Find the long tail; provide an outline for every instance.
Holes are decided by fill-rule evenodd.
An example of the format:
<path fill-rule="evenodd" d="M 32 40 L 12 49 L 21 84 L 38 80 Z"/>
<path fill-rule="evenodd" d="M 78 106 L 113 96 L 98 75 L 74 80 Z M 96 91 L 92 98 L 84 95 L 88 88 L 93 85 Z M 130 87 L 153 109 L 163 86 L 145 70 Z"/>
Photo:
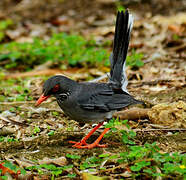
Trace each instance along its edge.
<path fill-rule="evenodd" d="M 116 22 L 115 32 L 114 41 L 113 51 L 110 57 L 111 66 L 110 77 L 110 82 L 116 85 L 117 86 L 115 87 L 122 88 L 123 91 L 127 91 L 126 87 L 128 83 L 127 78 L 125 72 L 125 63 L 128 49 L 130 37 L 131 32 L 133 24 L 133 18 L 131 14 L 130 15 L 127 9 L 124 14 L 124 11 L 118 12 Z"/>

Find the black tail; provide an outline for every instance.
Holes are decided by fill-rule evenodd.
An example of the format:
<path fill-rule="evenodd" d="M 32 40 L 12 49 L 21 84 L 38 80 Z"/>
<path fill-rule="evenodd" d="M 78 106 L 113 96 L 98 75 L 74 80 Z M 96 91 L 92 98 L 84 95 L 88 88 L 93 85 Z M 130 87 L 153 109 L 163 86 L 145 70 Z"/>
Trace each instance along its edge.
<path fill-rule="evenodd" d="M 126 90 L 127 92 L 126 87 L 128 83 L 127 78 L 125 72 L 125 63 L 128 49 L 130 37 L 130 35 L 132 28 L 133 23 L 133 19 L 131 13 L 130 15 L 127 9 L 124 14 L 124 11 L 118 12 L 116 22 L 115 32 L 114 41 L 113 52 L 110 57 L 111 65 L 110 78 L 110 82 L 115 84 L 118 88 L 122 88 L 125 92 Z"/>

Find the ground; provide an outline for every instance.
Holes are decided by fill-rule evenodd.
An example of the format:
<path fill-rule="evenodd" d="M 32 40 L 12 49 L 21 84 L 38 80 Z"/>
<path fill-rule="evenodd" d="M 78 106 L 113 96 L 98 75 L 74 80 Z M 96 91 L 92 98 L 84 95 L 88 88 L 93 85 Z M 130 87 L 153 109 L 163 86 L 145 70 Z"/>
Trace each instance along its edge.
<path fill-rule="evenodd" d="M 27 1 L 1 1 L 0 16 L 6 27 L 0 28 L 2 34 L 0 52 L 0 63 L 1 67 L 0 82 L 0 160 L 7 160 L 10 164 L 19 168 L 23 168 L 27 171 L 18 175 L 14 172 L 2 174 L 8 178 L 29 179 L 67 179 L 71 178 L 80 179 L 90 179 L 91 174 L 112 179 L 151 179 L 155 178 L 150 173 L 146 175 L 144 169 L 149 170 L 149 163 L 137 170 L 133 168 L 140 162 L 150 163 L 155 168 L 154 173 L 159 173 L 156 178 L 180 179 L 185 177 L 185 161 L 177 160 L 181 170 L 168 171 L 163 163 L 170 163 L 175 162 L 165 160 L 159 164 L 158 156 L 163 159 L 165 154 L 181 153 L 175 158 L 180 159 L 185 152 L 186 146 L 185 136 L 186 132 L 186 59 L 186 17 L 184 1 L 157 1 L 159 0 L 125 2 L 96 0 L 92 1 L 48 1 L 48 5 L 35 0 L 31 4 Z M 35 103 L 42 91 L 42 85 L 49 76 L 62 73 L 78 81 L 87 81 L 102 76 L 109 71 L 108 63 L 103 57 L 104 63 L 93 60 L 87 63 L 83 61 L 66 60 L 62 61 L 48 59 L 41 53 L 52 55 L 53 51 L 42 50 L 51 46 L 45 44 L 43 49 L 39 49 L 42 43 L 35 44 L 28 54 L 23 57 L 24 52 L 17 58 L 16 54 L 4 58 L 3 54 L 9 53 L 17 49 L 2 45 L 13 42 L 24 43 L 33 42 L 33 38 L 37 37 L 46 40 L 50 39 L 53 33 L 60 33 L 75 34 L 76 40 L 85 43 L 82 39 L 78 39 L 76 35 L 80 35 L 90 42 L 81 48 L 95 46 L 97 51 L 105 49 L 107 58 L 112 49 L 112 43 L 114 32 L 114 23 L 117 9 L 122 9 L 128 7 L 135 20 L 128 55 L 128 64 L 126 71 L 129 80 L 128 91 L 137 99 L 143 100 L 146 105 L 142 106 L 129 107 L 114 115 L 120 117 L 120 121 L 116 120 L 109 123 L 112 129 L 103 139 L 101 143 L 108 144 L 108 148 L 98 148 L 86 150 L 72 148 L 68 141 L 73 140 L 78 141 L 90 131 L 93 126 L 85 124 L 79 124 L 66 116 L 58 106 L 54 98 L 50 98 L 39 107 L 34 107 Z M 134 150 L 135 146 L 144 148 L 140 152 L 151 152 L 155 145 L 149 146 L 144 144 L 151 144 L 155 142 L 160 149 L 154 152 L 156 156 L 147 155 L 138 159 L 139 150 Z M 92 143 L 104 129 L 100 128 L 90 139 Z M 130 155 L 136 153 L 132 158 L 127 156 L 128 161 L 124 160 L 124 151 Z M 76 51 L 84 51 L 75 47 L 71 54 L 75 53 L 81 58 Z M 36 46 L 41 52 L 35 53 Z M 90 44 L 93 37 L 95 44 Z M 55 51 L 53 58 L 58 57 Z M 41 58 L 46 58 L 44 63 Z M 65 43 L 69 41 L 67 36 Z M 107 77 L 101 80 L 107 81 Z M 67 52 L 66 58 L 70 57 Z M 71 43 L 74 36 L 70 38 Z M 52 49 L 56 45 L 52 44 Z M 54 38 L 55 42 L 59 39 Z M 160 176 L 161 172 L 164 176 Z"/>

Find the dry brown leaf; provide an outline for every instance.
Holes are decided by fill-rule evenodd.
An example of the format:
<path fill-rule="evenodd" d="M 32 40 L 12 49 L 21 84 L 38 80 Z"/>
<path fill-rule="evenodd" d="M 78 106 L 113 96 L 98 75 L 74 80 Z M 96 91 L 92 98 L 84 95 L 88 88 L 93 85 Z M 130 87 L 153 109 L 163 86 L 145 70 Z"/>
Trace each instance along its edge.
<path fill-rule="evenodd" d="M 166 103 L 156 105 L 150 110 L 148 112 L 149 119 L 155 124 L 161 124 L 167 126 L 177 128 L 175 127 L 182 128 L 180 127 L 186 128 L 186 103 L 182 101 L 181 101 L 173 103 L 168 104 L 164 104 Z"/>
<path fill-rule="evenodd" d="M 175 25 L 170 25 L 169 24 L 168 29 L 177 34 L 180 34 L 182 31 L 183 30 L 179 27 L 181 26 Z"/>
<path fill-rule="evenodd" d="M 1 129 L 0 127 L 0 136 L 5 136 L 13 134 L 16 132 L 15 128 L 6 127 L 2 127 Z"/>
<path fill-rule="evenodd" d="M 98 69 L 90 69 L 89 71 L 91 75 L 96 76 L 104 76 L 102 75 L 106 74 Z"/>
<path fill-rule="evenodd" d="M 61 157 L 53 159 L 51 159 L 47 157 L 46 156 L 43 160 L 39 160 L 39 164 L 51 164 L 52 163 L 56 165 L 63 166 L 67 164 L 67 161 L 65 157 Z"/>
<path fill-rule="evenodd" d="M 19 166 L 24 168 L 25 167 L 30 167 L 35 165 L 33 162 L 25 159 L 23 160 L 24 159 L 20 159 L 22 160 L 15 158 L 14 159 Z"/>

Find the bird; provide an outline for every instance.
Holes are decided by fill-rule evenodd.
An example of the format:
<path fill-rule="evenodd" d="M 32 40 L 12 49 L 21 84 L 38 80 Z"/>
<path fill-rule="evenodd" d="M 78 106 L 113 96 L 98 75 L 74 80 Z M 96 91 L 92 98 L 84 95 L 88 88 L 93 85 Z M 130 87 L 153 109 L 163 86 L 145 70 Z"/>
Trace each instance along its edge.
<path fill-rule="evenodd" d="M 130 105 L 137 104 L 144 104 L 144 102 L 136 99 L 132 96 L 131 96 L 127 90 L 127 83 L 128 85 L 127 77 L 125 71 L 125 67 L 127 54 L 133 23 L 133 17 L 128 10 L 124 11 L 118 11 L 116 19 L 115 32 L 113 46 L 113 50 L 110 56 L 110 74 L 108 78 L 108 82 L 78 82 L 71 79 L 65 76 L 61 75 L 56 75 L 51 77 L 45 81 L 43 88 L 43 93 L 37 101 L 36 106 L 40 105 L 44 101 L 52 95 L 56 98 L 58 104 L 65 114 L 77 122 L 82 123 L 97 124 L 81 141 L 77 142 L 73 141 L 69 141 L 69 143 L 72 143 L 74 148 L 85 149 L 91 149 L 97 147 L 107 147 L 107 144 L 100 144 L 100 142 L 103 137 L 109 130 L 109 128 L 105 128 L 103 132 L 100 135 L 92 144 L 88 144 L 86 141 L 97 129 L 103 125 L 103 123 L 111 119 L 114 112 L 119 110 Z"/>

